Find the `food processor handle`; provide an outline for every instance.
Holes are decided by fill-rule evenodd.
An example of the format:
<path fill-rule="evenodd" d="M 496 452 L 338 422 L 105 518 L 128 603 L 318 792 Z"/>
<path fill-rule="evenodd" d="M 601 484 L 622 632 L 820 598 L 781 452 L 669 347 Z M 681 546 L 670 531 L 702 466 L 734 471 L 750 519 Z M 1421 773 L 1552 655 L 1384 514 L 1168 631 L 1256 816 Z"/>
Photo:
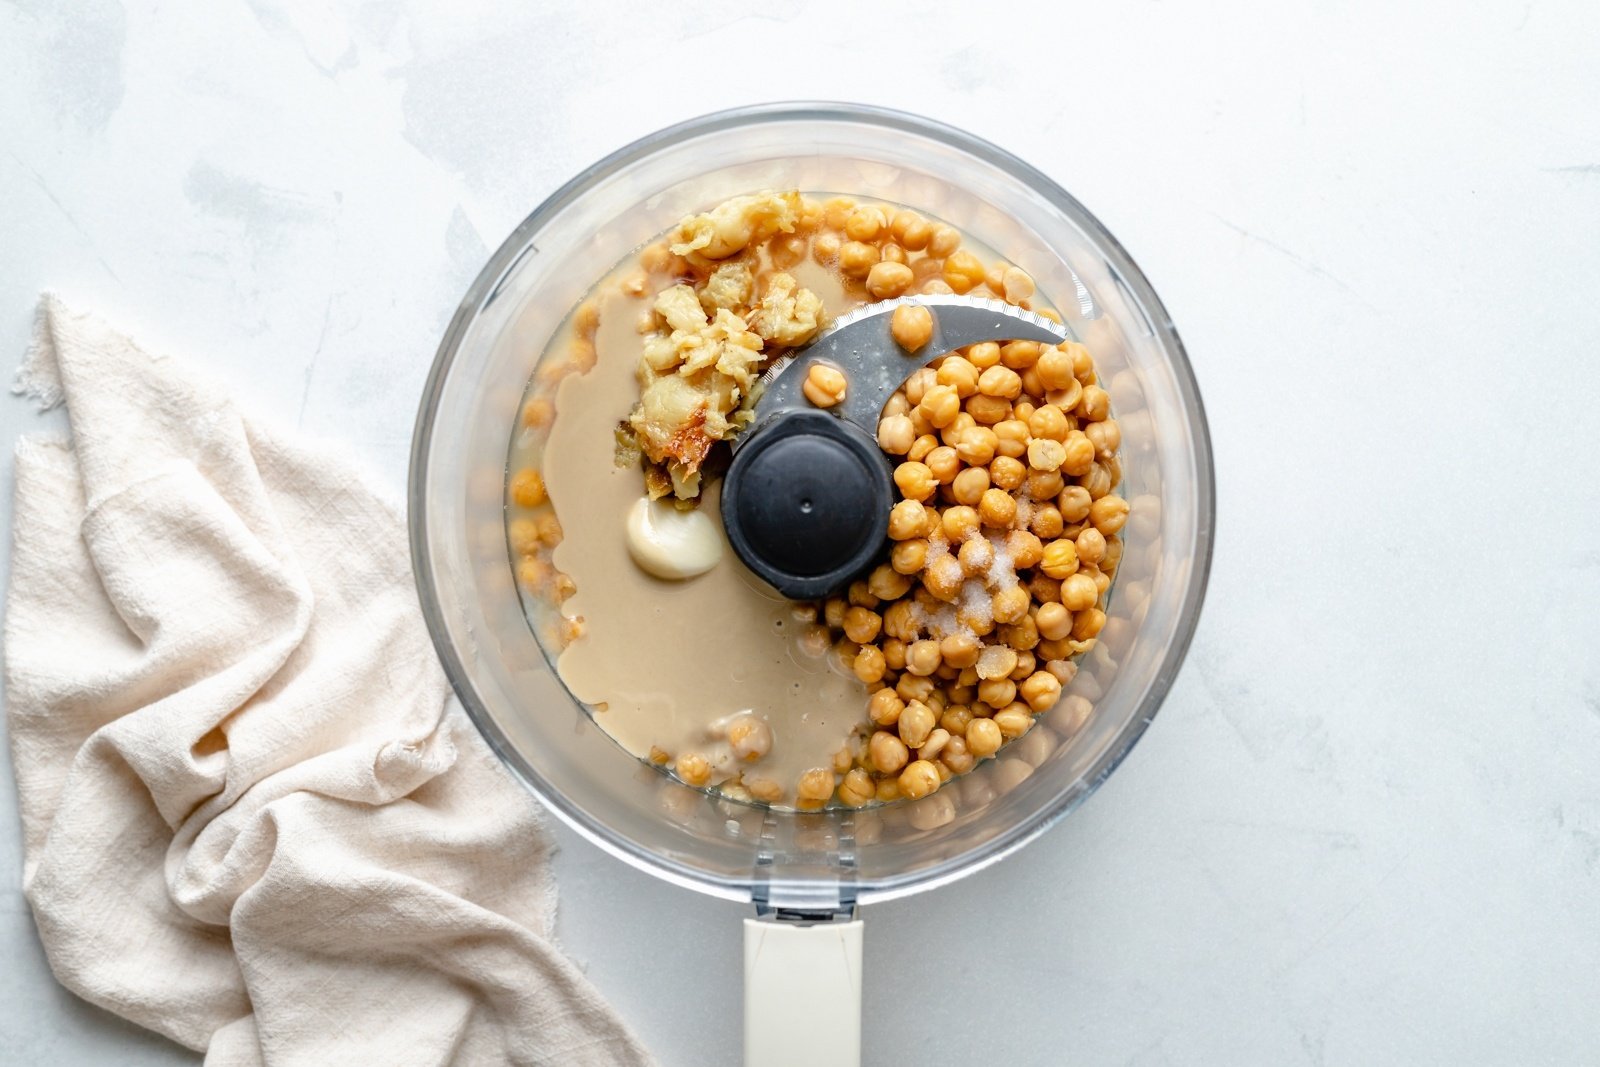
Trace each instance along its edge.
<path fill-rule="evenodd" d="M 803 925 L 779 919 L 745 919 L 744 1067 L 816 1067 L 859 1067 L 861 1060 L 862 952 L 862 921 L 852 920 Z"/>

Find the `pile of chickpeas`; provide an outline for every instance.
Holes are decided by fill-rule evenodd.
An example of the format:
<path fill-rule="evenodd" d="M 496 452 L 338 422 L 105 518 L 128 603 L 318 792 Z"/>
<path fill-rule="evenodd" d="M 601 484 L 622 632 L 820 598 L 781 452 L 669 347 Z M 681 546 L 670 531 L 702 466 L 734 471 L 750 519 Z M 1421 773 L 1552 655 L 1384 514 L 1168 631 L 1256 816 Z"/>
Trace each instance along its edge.
<path fill-rule="evenodd" d="M 1122 554 L 1120 536 L 1130 506 L 1112 491 L 1121 480 L 1120 431 L 1090 355 L 1082 344 L 980 343 L 937 358 L 913 374 L 883 408 L 876 436 L 884 451 L 899 460 L 893 477 L 901 498 L 889 514 L 890 558 L 820 609 L 842 659 L 868 688 L 867 725 L 830 768 L 808 771 L 797 786 L 802 807 L 835 799 L 849 806 L 926 796 L 1032 728 L 1034 717 L 1052 708 L 1077 671 L 1072 659 L 1092 647 L 1106 621 L 1104 601 Z M 1028 308 L 1036 287 L 1026 272 L 1002 262 L 988 266 L 960 247 L 960 234 L 910 212 L 834 200 L 823 206 L 828 228 L 812 239 L 812 253 L 880 300 L 915 292 L 984 294 Z M 909 352 L 919 351 L 932 336 L 929 310 L 906 304 L 891 319 L 891 336 Z M 835 367 L 812 366 L 802 390 L 813 405 L 826 408 L 842 402 L 849 384 Z"/>
<path fill-rule="evenodd" d="M 898 461 L 893 477 L 901 498 L 889 513 L 890 556 L 841 596 L 796 611 L 826 633 L 841 661 L 867 688 L 865 719 L 826 766 L 805 771 L 794 786 L 797 808 L 815 810 L 835 801 L 851 807 L 927 796 L 1030 730 L 1037 716 L 1053 707 L 1076 672 L 1075 658 L 1093 647 L 1106 621 L 1105 598 L 1121 558 L 1129 504 L 1112 490 L 1121 482 L 1121 433 L 1090 354 L 1082 344 L 981 343 L 938 357 L 914 373 L 883 407 L 877 443 Z M 965 294 L 1003 300 L 1060 322 L 1052 308 L 1034 306 L 1035 284 L 1026 271 L 1005 262 L 983 263 L 954 228 L 889 205 L 806 198 L 800 227 L 773 237 L 762 248 L 765 265 L 784 271 L 807 257 L 838 271 L 848 293 L 866 302 L 916 294 Z M 536 470 L 514 471 L 508 495 L 523 510 L 508 529 L 522 584 L 561 601 L 572 594 L 571 579 L 551 568 L 548 554 L 562 535 Z M 690 265 L 655 243 L 641 253 L 642 272 L 623 286 L 640 298 L 662 277 L 703 287 L 710 267 Z M 934 320 L 926 307 L 905 304 L 891 318 L 891 335 L 908 353 L 920 352 L 931 339 Z M 850 384 L 838 367 L 811 366 L 801 391 L 811 404 L 826 409 L 843 402 Z M 712 787 L 711 764 L 699 753 L 657 750 L 649 757 L 695 787 Z M 787 799 L 784 786 L 753 774 L 716 786 L 728 795 L 775 804 Z M 593 366 L 594 314 L 587 304 L 573 320 L 579 352 L 557 375 Z M 740 758 L 754 763 L 774 742 L 770 732 L 745 734 L 728 737 Z M 542 432 L 554 411 L 542 393 L 523 408 L 523 426 Z M 565 620 L 558 640 L 562 645 L 581 636 L 582 620 Z"/>

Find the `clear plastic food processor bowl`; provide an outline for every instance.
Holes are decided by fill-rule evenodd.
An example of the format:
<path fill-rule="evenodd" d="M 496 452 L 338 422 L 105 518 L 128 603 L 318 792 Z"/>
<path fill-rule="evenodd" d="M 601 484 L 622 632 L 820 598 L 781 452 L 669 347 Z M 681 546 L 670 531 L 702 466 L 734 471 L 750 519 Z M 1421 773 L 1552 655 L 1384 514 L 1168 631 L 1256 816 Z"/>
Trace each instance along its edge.
<path fill-rule="evenodd" d="M 762 913 L 822 917 L 945 883 L 990 864 L 1035 837 L 1088 796 L 1123 759 L 1151 721 L 1179 668 L 1198 618 L 1211 557 L 1214 492 L 1211 454 L 1201 402 L 1180 340 L 1147 280 L 1114 238 L 1082 206 L 1042 173 L 979 138 L 912 115 L 845 105 L 772 105 L 713 114 L 648 136 L 601 161 L 557 191 L 510 235 L 472 285 L 449 327 L 426 386 L 414 440 L 409 490 L 410 531 L 421 602 L 441 659 L 466 710 L 509 768 L 561 818 L 593 842 L 629 863 L 685 887 L 755 903 Z M 1090 348 L 1108 385 L 1124 438 L 1124 494 L 1133 504 L 1104 632 L 1059 705 L 998 757 L 922 800 L 857 811 L 779 813 L 701 794 L 638 762 L 593 723 L 552 672 L 525 619 L 507 556 L 502 511 L 507 450 L 525 383 L 563 317 L 610 265 L 684 216 L 738 194 L 768 188 L 830 191 L 908 204 L 949 222 L 1029 272 Z M 1093 702 L 1086 720 L 1074 715 L 1074 693 Z"/>

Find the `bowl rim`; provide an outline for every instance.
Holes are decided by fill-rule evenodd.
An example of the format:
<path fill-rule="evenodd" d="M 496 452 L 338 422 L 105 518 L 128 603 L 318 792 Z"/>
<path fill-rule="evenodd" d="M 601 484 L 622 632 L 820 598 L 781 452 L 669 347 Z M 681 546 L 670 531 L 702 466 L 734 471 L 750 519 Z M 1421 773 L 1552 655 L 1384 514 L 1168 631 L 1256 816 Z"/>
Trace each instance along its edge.
<path fill-rule="evenodd" d="M 858 884 L 856 897 L 861 903 L 886 901 L 949 883 L 993 865 L 1042 835 L 1093 794 L 1131 752 L 1164 702 L 1193 642 L 1207 592 L 1215 539 L 1215 477 L 1208 419 L 1186 348 L 1162 301 L 1131 255 L 1091 211 L 1046 174 L 1006 150 L 959 128 L 905 111 L 848 102 L 792 101 L 750 105 L 712 112 L 664 127 L 614 150 L 561 185 L 514 228 L 482 268 L 462 298 L 440 342 L 422 392 L 411 446 L 407 483 L 407 524 L 417 593 L 429 634 L 453 691 L 482 737 L 513 775 L 566 825 L 606 852 L 665 881 L 724 899 L 750 901 L 753 883 L 728 882 L 679 861 L 618 841 L 605 826 L 572 805 L 515 751 L 476 692 L 450 640 L 427 548 L 425 489 L 436 407 L 463 337 L 478 309 L 490 301 L 540 229 L 592 186 L 677 141 L 770 121 L 863 122 L 927 138 L 972 155 L 1026 183 L 1087 231 L 1114 270 L 1114 280 L 1130 289 L 1168 355 L 1179 393 L 1194 420 L 1193 449 L 1198 482 L 1195 556 L 1183 600 L 1191 608 L 1180 616 L 1175 633 L 1135 715 L 1073 788 L 972 851 L 910 873 Z"/>

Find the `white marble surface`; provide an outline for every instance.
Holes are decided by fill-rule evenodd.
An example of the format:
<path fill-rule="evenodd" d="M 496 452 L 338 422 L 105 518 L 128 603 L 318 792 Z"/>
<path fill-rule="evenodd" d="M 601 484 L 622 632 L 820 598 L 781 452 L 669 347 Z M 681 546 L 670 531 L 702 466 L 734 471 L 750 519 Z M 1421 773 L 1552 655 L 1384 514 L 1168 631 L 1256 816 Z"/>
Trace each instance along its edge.
<path fill-rule="evenodd" d="M 218 0 L 214 3 L 0 1 L 0 354 L 21 355 L 37 291 L 50 286 L 223 375 L 259 410 L 350 443 L 398 491 L 417 392 L 443 325 L 488 250 L 555 185 L 607 150 L 692 113 L 768 98 L 853 98 L 933 113 L 1022 153 L 1074 191 L 1122 239 L 1162 293 L 1190 348 L 1210 410 L 1218 464 L 1220 531 L 1209 601 L 1191 657 L 1155 727 L 1101 794 L 1027 851 L 954 887 L 867 911 L 869 1063 L 1396 1064 L 1581 1063 L 1600 1057 L 1600 379 L 1600 13 L 1591 2 L 1144 4 L 1038 4 L 1006 22 L 918 3 L 824 4 L 562 5 L 493 0 Z M 736 1061 L 739 909 L 653 882 L 563 832 L 561 936 L 668 1067 Z M 80 1003 L 52 984 L 21 896 L 14 793 L 0 781 L 0 1062 L 183 1064 L 196 1058 Z M 0 403 L 4 440 L 62 421 Z"/>

